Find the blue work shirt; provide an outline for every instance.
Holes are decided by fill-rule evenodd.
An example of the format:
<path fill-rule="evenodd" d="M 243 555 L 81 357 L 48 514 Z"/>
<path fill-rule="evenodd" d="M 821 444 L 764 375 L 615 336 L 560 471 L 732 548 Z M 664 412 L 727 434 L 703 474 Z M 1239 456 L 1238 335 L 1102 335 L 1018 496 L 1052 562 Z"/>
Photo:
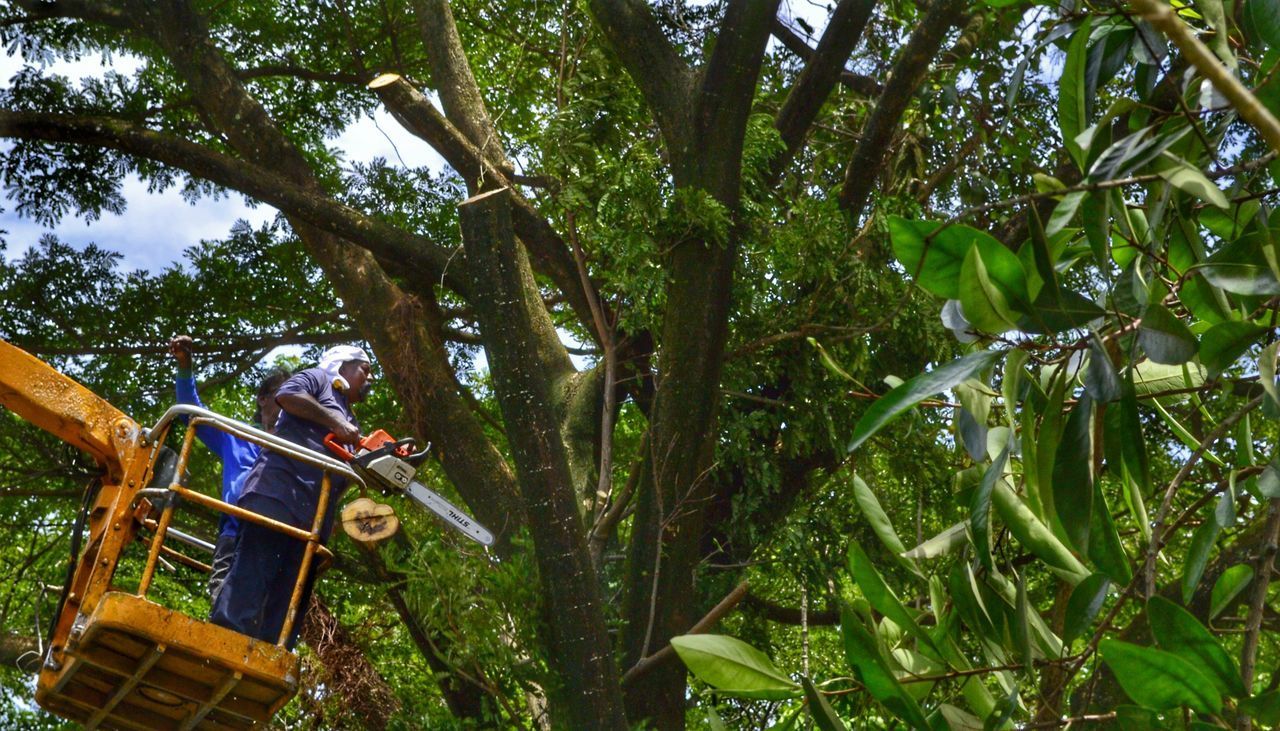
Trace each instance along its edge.
<path fill-rule="evenodd" d="M 321 468 L 301 463 L 272 450 L 263 450 L 246 479 L 241 496 L 243 507 L 309 531 L 316 512 L 323 473 Z M 327 375 L 318 367 L 294 373 L 277 391 L 276 398 L 294 394 L 309 394 L 326 408 L 336 412 L 358 428 L 358 423 L 344 394 L 334 388 Z M 296 416 L 282 409 L 276 431 L 277 436 L 314 451 L 328 455 L 323 439 L 330 431 L 329 427 Z M 346 488 L 346 479 L 332 475 L 329 500 L 321 533 L 326 538 L 331 530 L 339 496 Z"/>
<path fill-rule="evenodd" d="M 233 505 L 237 504 L 244 481 L 259 455 L 261 448 L 257 445 L 207 425 L 196 426 L 196 436 L 222 463 L 221 500 Z M 179 376 L 175 380 L 177 403 L 206 408 L 198 397 L 194 376 Z M 223 514 L 220 521 L 220 536 L 236 536 L 239 528 L 238 522 L 231 516 Z"/>

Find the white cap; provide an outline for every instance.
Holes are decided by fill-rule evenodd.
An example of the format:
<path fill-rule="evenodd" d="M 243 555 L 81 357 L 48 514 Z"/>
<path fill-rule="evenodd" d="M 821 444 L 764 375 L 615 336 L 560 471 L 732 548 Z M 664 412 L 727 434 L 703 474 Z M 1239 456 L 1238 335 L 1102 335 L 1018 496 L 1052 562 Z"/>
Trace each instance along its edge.
<path fill-rule="evenodd" d="M 333 385 L 343 390 L 347 389 L 349 385 L 345 379 L 338 372 L 344 363 L 352 361 L 372 362 L 364 350 L 355 346 L 339 345 L 326 350 L 321 356 L 319 366 L 325 373 Z"/>

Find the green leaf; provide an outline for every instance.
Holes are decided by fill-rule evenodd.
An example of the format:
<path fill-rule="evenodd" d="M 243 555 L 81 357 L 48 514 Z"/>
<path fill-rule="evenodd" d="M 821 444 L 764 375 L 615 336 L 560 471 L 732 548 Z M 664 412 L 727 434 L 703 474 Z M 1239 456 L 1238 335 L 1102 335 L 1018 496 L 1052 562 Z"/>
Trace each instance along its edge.
<path fill-rule="evenodd" d="M 1251 583 L 1254 573 L 1253 568 L 1246 564 L 1238 564 L 1227 569 L 1219 577 L 1212 590 L 1211 597 L 1210 620 L 1214 619 L 1221 614 L 1240 593 Z"/>
<path fill-rule="evenodd" d="M 1140 497 L 1150 492 L 1151 486 L 1150 469 L 1141 420 L 1137 405 L 1137 389 L 1135 381 L 1135 373 L 1131 370 L 1123 385 L 1120 407 L 1120 419 L 1121 451 L 1124 467 L 1131 480 L 1137 484 Z"/>
<path fill-rule="evenodd" d="M 1088 551 L 1089 558 L 1099 570 L 1108 575 L 1119 584 L 1127 584 L 1132 577 L 1132 569 L 1117 530 L 1109 507 L 1102 492 L 1100 482 L 1095 482 Z"/>
<path fill-rule="evenodd" d="M 1247 713 L 1251 718 L 1266 727 L 1274 728 L 1280 725 L 1280 691 L 1271 691 L 1260 695 L 1241 700 L 1237 706 L 1242 713 Z"/>
<path fill-rule="evenodd" d="M 1226 209 L 1230 204 L 1222 191 L 1197 168 L 1184 160 L 1173 155 L 1167 151 L 1162 153 L 1162 157 L 1170 166 L 1161 170 L 1157 173 L 1172 185 L 1219 208 Z"/>
<path fill-rule="evenodd" d="M 939 705 L 938 711 L 945 720 L 947 728 L 951 731 L 983 731 L 984 727 L 982 720 L 953 705 L 944 703 Z"/>
<path fill-rule="evenodd" d="M 1074 586 L 1088 576 L 1089 572 L 1062 542 L 1044 525 L 1003 480 L 996 482 L 993 492 L 993 504 L 1011 533 L 1024 548 L 1043 561 L 1056 574 Z"/>
<path fill-rule="evenodd" d="M 1072 410 L 1063 429 L 1062 436 L 1055 453 L 1052 475 L 1054 506 L 1055 512 L 1068 540 L 1081 553 L 1086 553 L 1088 548 L 1094 492 L 1093 486 L 1092 429 L 1092 401 L 1087 394 L 1080 399 Z"/>
<path fill-rule="evenodd" d="M 1251 37 L 1257 38 L 1269 47 L 1280 47 L 1280 0 L 1245 0 L 1242 14 L 1245 28 Z"/>
<path fill-rule="evenodd" d="M 1200 446 L 1199 440 L 1183 425 L 1176 419 L 1160 404 L 1159 400 L 1152 399 L 1151 405 L 1170 428 L 1170 429 L 1189 450 L 1197 450 Z M 1213 453 L 1206 450 L 1203 454 L 1203 458 L 1221 467 L 1226 467 L 1225 463 Z"/>
<path fill-rule="evenodd" d="M 1184 560 L 1184 568 L 1181 586 L 1183 604 L 1189 603 L 1198 587 L 1206 565 L 1220 530 L 1220 528 L 1214 520 L 1206 520 L 1195 530 Z"/>
<path fill-rule="evenodd" d="M 1280 340 L 1267 345 L 1260 354 L 1258 367 L 1260 383 L 1274 406 L 1280 407 L 1280 391 L 1277 387 L 1276 378 L 1277 349 L 1280 345 Z"/>
<path fill-rule="evenodd" d="M 995 251 L 1000 250 L 1009 256 L 1014 257 L 1002 244 L 987 233 L 959 224 L 945 225 L 940 222 L 912 220 L 892 215 L 888 223 L 893 252 L 909 275 L 914 277 L 918 285 L 930 292 L 948 299 L 959 299 L 961 267 L 970 249 L 977 247 L 990 263 L 999 254 Z"/>
<path fill-rule="evenodd" d="M 1193 363 L 1186 364 L 1186 373 L 1182 366 L 1174 366 L 1145 361 L 1132 367 L 1131 371 L 1135 394 L 1139 398 L 1174 390 L 1189 388 L 1197 388 L 1204 384 L 1208 374 L 1200 365 Z"/>
<path fill-rule="evenodd" d="M 1085 171 L 1087 152 L 1076 142 L 1076 138 L 1088 125 L 1085 80 L 1089 41 L 1093 16 L 1086 16 L 1070 42 L 1059 85 L 1058 96 L 1058 119 L 1064 146 L 1081 171 Z"/>
<path fill-rule="evenodd" d="M 984 473 L 982 480 L 971 501 L 970 522 L 975 547 L 982 564 L 990 571 L 994 569 L 991 553 L 990 513 L 992 493 L 996 482 L 1002 479 L 1009 454 L 1009 446 L 1006 445 Z"/>
<path fill-rule="evenodd" d="M 1200 361 L 1208 369 L 1210 376 L 1215 376 L 1228 368 L 1252 345 L 1260 339 L 1262 335 L 1268 332 L 1268 328 L 1248 322 L 1239 322 L 1231 321 L 1214 325 L 1203 335 L 1200 346 Z"/>
<path fill-rule="evenodd" d="M 1166 651 L 1136 645 L 1108 638 L 1099 644 L 1102 657 L 1111 668 L 1117 680 L 1128 696 L 1140 705 L 1157 710 L 1170 709 L 1185 706 L 1202 713 L 1218 713 L 1221 708 L 1221 698 L 1211 682 L 1192 665 L 1178 656 Z"/>
<path fill-rule="evenodd" d="M 913 561 L 903 557 L 907 550 L 873 491 L 856 473 L 853 477 L 854 498 L 863 515 L 871 526 L 874 533 L 889 550 L 903 565 L 913 572 L 918 573 Z"/>
<path fill-rule="evenodd" d="M 1198 353 L 1198 346 L 1195 336 L 1185 324 L 1159 303 L 1150 303 L 1144 313 L 1138 335 L 1138 340 L 1150 359 L 1157 363 L 1169 365 L 1179 365 L 1193 358 Z"/>
<path fill-rule="evenodd" d="M 728 636 L 708 634 L 674 636 L 670 642 L 681 659 L 694 675 L 723 694 L 736 697 L 769 700 L 783 700 L 798 696 L 802 689 L 785 674 L 762 652 L 739 640 Z"/>
<path fill-rule="evenodd" d="M 1016 328 L 1017 317 L 1004 294 L 993 284 L 987 273 L 986 267 L 977 249 L 971 247 L 962 266 L 960 278 L 960 301 L 966 318 L 980 331 L 992 334 L 999 334 Z"/>
<path fill-rule="evenodd" d="M 998 351 L 981 351 L 970 354 L 927 373 L 919 374 L 875 401 L 866 411 L 855 427 L 847 451 L 852 452 L 894 418 L 928 397 L 951 388 L 993 364 L 1002 354 Z"/>
<path fill-rule="evenodd" d="M 1221 694 L 1240 697 L 1246 694 L 1238 668 L 1230 656 L 1209 632 L 1192 614 L 1176 604 L 1160 596 L 1154 596 L 1147 603 L 1148 617 L 1153 634 L 1161 648 L 1182 658 L 1204 674 Z"/>
<path fill-rule="evenodd" d="M 848 563 L 851 574 L 871 606 L 926 646 L 935 649 L 932 638 L 923 630 L 880 575 L 857 541 L 853 539 L 849 548 Z"/>
<path fill-rule="evenodd" d="M 1045 228 L 1046 235 L 1051 236 L 1061 231 L 1071 222 L 1084 199 L 1089 194 L 1085 191 L 1077 191 L 1064 195 L 1055 208 Z"/>
<path fill-rule="evenodd" d="M 917 703 L 903 688 L 893 675 L 874 638 L 849 607 L 842 605 L 840 610 L 841 620 L 841 629 L 846 657 L 852 667 L 856 670 L 859 679 L 870 694 L 893 714 L 907 722 L 912 728 L 921 729 L 928 728 L 929 724 Z"/>
<path fill-rule="evenodd" d="M 1267 265 L 1233 262 L 1211 262 L 1196 267 L 1199 273 L 1213 285 L 1229 292 L 1246 295 L 1257 295 L 1268 296 L 1280 294 L 1280 282 Z"/>
<path fill-rule="evenodd" d="M 903 554 L 906 558 L 914 560 L 926 560 L 949 554 L 958 548 L 967 544 L 966 523 L 962 522 L 954 525 L 908 551 Z"/>
<path fill-rule="evenodd" d="M 820 343 L 812 337 L 808 337 L 806 341 L 818 351 L 820 361 L 824 367 L 834 375 L 851 382 L 857 383 L 857 380 L 849 374 L 834 360 Z"/>
<path fill-rule="evenodd" d="M 817 727 L 823 731 L 848 731 L 847 727 L 834 711 L 822 692 L 806 677 L 801 677 L 809 712 Z"/>
<path fill-rule="evenodd" d="M 1121 396 L 1121 385 L 1119 377 L 1100 339 L 1095 332 L 1090 334 L 1089 364 L 1084 376 L 1084 381 L 1086 390 L 1096 403 L 1107 403 L 1115 400 Z"/>
<path fill-rule="evenodd" d="M 1280 498 L 1280 455 L 1276 455 L 1268 464 L 1257 480 L 1257 487 L 1260 494 L 1264 497 L 1269 499 Z"/>
<path fill-rule="evenodd" d="M 713 707 L 707 707 L 707 719 L 709 728 L 713 731 L 728 731 L 728 728 L 723 720 L 715 710 Z"/>
<path fill-rule="evenodd" d="M 1068 643 L 1081 636 L 1090 628 L 1105 602 L 1110 586 L 1110 578 L 1102 573 L 1094 573 L 1076 586 L 1069 597 L 1064 622 L 1063 640 Z"/>
<path fill-rule="evenodd" d="M 1014 616 L 1015 626 L 1011 628 L 1015 646 L 1018 652 L 1019 661 L 1023 664 L 1029 677 L 1035 658 L 1032 651 L 1030 617 L 1033 611 L 1030 607 L 1027 595 L 1025 575 L 1019 574 L 1016 587 L 1015 610 Z"/>

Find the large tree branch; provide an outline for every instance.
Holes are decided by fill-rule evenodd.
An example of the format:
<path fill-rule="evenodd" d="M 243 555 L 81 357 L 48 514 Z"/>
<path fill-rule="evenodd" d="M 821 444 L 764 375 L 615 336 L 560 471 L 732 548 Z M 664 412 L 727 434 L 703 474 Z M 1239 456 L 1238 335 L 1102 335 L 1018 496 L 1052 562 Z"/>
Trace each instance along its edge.
<path fill-rule="evenodd" d="M 446 116 L 483 154 L 484 158 L 504 167 L 509 166 L 463 48 L 448 0 L 414 0 L 413 5 L 431 67 L 434 84 L 440 96 Z"/>
<path fill-rule="evenodd" d="M 16 0 L 16 4 L 26 11 L 30 20 L 38 20 L 56 18 L 77 18 L 112 27 L 124 29 L 131 27 L 134 21 L 124 9 L 108 3 L 91 0 Z"/>
<path fill-rule="evenodd" d="M 806 41 L 781 19 L 775 19 L 772 29 L 773 36 L 779 40 L 788 50 L 807 63 L 812 61 L 816 53 L 815 49 L 809 46 Z M 841 68 L 838 79 L 839 83 L 855 93 L 868 97 L 877 97 L 883 90 L 883 85 L 873 77 L 863 74 L 855 73 Z"/>
<path fill-rule="evenodd" d="M 844 64 L 855 49 L 874 8 L 876 0 L 840 0 L 816 49 L 807 59 L 806 65 L 790 91 L 775 120 L 775 125 L 786 148 L 770 162 L 770 179 L 776 181 L 801 147 L 805 137 L 820 109 L 844 71 Z M 779 30 L 780 21 L 775 18 L 773 28 L 774 35 L 795 36 L 785 25 Z"/>
<path fill-rule="evenodd" d="M 2 110 L 0 114 L 0 134 L 9 138 L 99 146 L 168 165 L 269 204 L 318 228 L 346 239 L 381 257 L 402 263 L 434 278 L 443 277 L 450 287 L 466 295 L 466 281 L 456 266 L 448 272 L 450 253 L 424 237 L 413 234 L 334 200 L 321 192 L 298 185 L 271 170 L 237 159 L 183 139 L 156 132 L 131 122 L 108 117 L 86 117 Z"/>
<path fill-rule="evenodd" d="M 640 90 L 657 119 L 669 151 L 680 149 L 685 138 L 694 81 L 693 73 L 663 33 L 648 6 L 640 0 L 590 0 L 589 8 L 593 18 L 626 71 Z"/>
<path fill-rule="evenodd" d="M 735 209 L 740 190 L 742 147 L 765 49 L 779 0 L 731 0 L 724 16 L 711 56 L 702 72 L 695 104 L 690 135 L 684 139 L 678 159 L 673 155 L 673 164 L 677 185 L 683 179 L 702 187 L 705 180 L 717 181 L 717 186 L 704 186 L 731 210 Z M 708 155 L 708 146 L 715 150 Z"/>
<path fill-rule="evenodd" d="M 889 80 L 863 130 L 862 135 L 847 169 L 839 200 L 841 206 L 849 211 L 855 222 L 860 218 L 888 157 L 890 144 L 903 114 L 913 98 L 948 32 L 964 18 L 967 0 L 935 0 L 901 52 L 891 71 Z"/>
<path fill-rule="evenodd" d="M 443 115 L 427 97 L 407 80 L 400 78 L 375 90 L 389 112 L 411 133 L 430 144 L 463 179 L 472 193 L 511 186 L 507 172 L 481 154 L 480 149 Z M 526 198 L 512 192 L 512 218 L 516 233 L 528 251 L 536 270 L 551 279 L 564 294 L 579 319 L 587 326 L 588 332 L 594 332 L 589 300 L 578 277 L 575 263 L 564 240 Z"/>
<path fill-rule="evenodd" d="M 552 666 L 559 674 L 570 701 L 570 727 L 616 730 L 625 728 L 617 670 L 605 628 L 596 577 L 589 557 L 568 459 L 556 417 L 555 376 L 541 356 L 538 318 L 546 316 L 540 302 L 527 294 L 533 277 L 526 258 L 514 240 L 509 211 L 509 192 L 502 189 L 471 198 L 460 206 L 463 241 L 477 288 L 475 305 L 486 343 L 486 351 L 527 511 L 532 518 L 529 523 L 549 619 Z"/>

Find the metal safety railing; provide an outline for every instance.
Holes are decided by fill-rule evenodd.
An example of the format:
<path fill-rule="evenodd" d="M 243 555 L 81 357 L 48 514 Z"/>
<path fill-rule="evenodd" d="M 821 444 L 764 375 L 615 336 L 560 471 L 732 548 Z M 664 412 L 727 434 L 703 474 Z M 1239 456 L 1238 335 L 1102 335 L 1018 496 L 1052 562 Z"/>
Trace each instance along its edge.
<path fill-rule="evenodd" d="M 190 417 L 175 469 L 173 482 L 167 488 L 149 488 L 138 491 L 138 497 L 168 498 L 158 521 L 144 521 L 154 532 L 137 591 L 137 597 L 145 597 L 151 585 L 157 563 L 163 555 L 208 572 L 209 567 L 164 545 L 166 537 L 172 533 L 176 541 L 212 550 L 212 545 L 170 527 L 178 497 L 237 519 L 248 521 L 307 543 L 294 585 L 287 614 L 276 644 L 284 646 L 298 617 L 302 594 L 316 553 L 325 561 L 332 560 L 332 553 L 321 544 L 321 531 L 330 499 L 331 474 L 337 474 L 363 488 L 365 482 L 348 465 L 333 458 L 203 408 L 189 405 L 175 405 L 167 410 L 155 426 L 144 433 L 144 445 L 151 445 L 153 464 L 173 422 L 179 416 Z M 198 426 L 207 425 L 295 460 L 321 469 L 323 473 L 315 514 L 309 531 L 270 518 L 189 489 L 181 484 L 191 452 Z"/>

